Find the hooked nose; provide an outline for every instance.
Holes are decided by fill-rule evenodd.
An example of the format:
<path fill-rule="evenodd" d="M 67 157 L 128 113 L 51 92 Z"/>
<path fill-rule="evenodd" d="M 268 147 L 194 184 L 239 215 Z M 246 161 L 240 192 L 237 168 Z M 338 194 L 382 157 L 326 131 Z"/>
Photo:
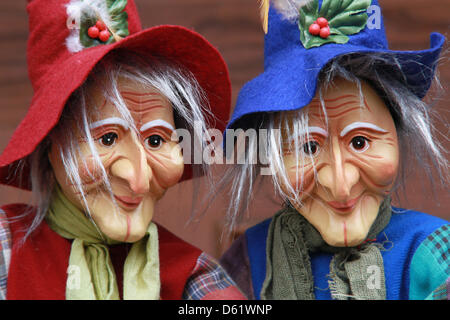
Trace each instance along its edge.
<path fill-rule="evenodd" d="M 338 143 L 337 142 L 332 145 L 330 160 L 318 171 L 318 180 L 320 184 L 330 191 L 335 200 L 344 202 L 350 199 L 352 187 L 359 181 L 360 177 L 358 168 L 352 163 L 345 161 Z"/>
<path fill-rule="evenodd" d="M 133 143 L 126 144 L 121 152 L 122 156 L 111 165 L 111 174 L 114 176 L 126 181 L 130 189 L 136 194 L 142 195 L 148 192 L 150 188 L 150 181 L 152 174 L 151 169 L 147 161 L 146 153 L 140 142 L 134 139 Z"/>

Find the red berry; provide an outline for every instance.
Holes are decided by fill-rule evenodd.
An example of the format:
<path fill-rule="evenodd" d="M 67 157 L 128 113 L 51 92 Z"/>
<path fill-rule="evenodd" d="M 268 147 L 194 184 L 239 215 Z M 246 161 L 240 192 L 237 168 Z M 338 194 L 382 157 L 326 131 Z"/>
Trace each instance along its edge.
<path fill-rule="evenodd" d="M 88 36 L 94 39 L 96 39 L 99 35 L 100 31 L 99 30 L 96 26 L 93 26 L 88 29 Z"/>
<path fill-rule="evenodd" d="M 328 38 L 330 35 L 330 28 L 328 27 L 323 27 L 325 28 L 321 28 L 320 33 L 320 37 L 326 39 L 324 38 Z"/>
<path fill-rule="evenodd" d="M 108 40 L 110 36 L 110 34 L 108 30 L 104 30 L 102 31 L 101 31 L 99 35 L 99 39 L 103 42 L 109 41 Z"/>
<path fill-rule="evenodd" d="M 309 28 L 309 32 L 310 34 L 315 36 L 319 35 L 321 29 L 319 25 L 315 23 L 311 24 Z"/>
<path fill-rule="evenodd" d="M 103 21 L 99 20 L 96 23 L 96 27 L 101 31 L 106 30 L 106 25 Z"/>
<path fill-rule="evenodd" d="M 329 24 L 327 19 L 323 17 L 319 17 L 316 21 L 316 25 L 317 23 L 320 27 L 321 28 L 327 27 Z"/>

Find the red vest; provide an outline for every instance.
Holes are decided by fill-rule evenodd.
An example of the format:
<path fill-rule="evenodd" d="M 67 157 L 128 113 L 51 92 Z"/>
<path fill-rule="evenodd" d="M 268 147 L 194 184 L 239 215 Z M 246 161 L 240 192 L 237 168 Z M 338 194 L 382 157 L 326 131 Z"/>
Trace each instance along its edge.
<path fill-rule="evenodd" d="M 71 241 L 63 238 L 56 233 L 43 221 L 24 244 L 21 240 L 34 215 L 30 213 L 26 218 L 15 221 L 10 224 L 13 245 L 7 283 L 7 298 L 23 300 L 65 300 L 65 295 L 68 263 L 71 249 Z M 158 225 L 161 288 L 161 300 L 174 300 L 181 299 L 185 285 L 195 266 L 201 251 L 180 239 L 162 227 Z M 119 291 L 122 292 L 122 270 L 127 248 L 127 244 L 111 249 L 111 256 L 118 278 Z M 10 219 L 24 213 L 28 207 L 22 204 L 13 204 L 2 208 Z"/>

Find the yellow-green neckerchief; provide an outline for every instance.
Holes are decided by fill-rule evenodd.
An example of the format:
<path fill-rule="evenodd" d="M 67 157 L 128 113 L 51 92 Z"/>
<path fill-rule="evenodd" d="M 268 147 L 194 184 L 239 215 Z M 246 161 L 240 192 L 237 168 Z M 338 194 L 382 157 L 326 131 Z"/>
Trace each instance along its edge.
<path fill-rule="evenodd" d="M 116 300 L 120 298 L 115 272 L 110 258 L 108 246 L 119 243 L 110 239 L 100 233 L 92 221 L 66 198 L 60 188 L 57 185 L 46 218 L 50 228 L 64 238 L 73 240 L 69 259 L 68 280 L 66 286 L 66 300 Z M 160 298 L 160 285 L 158 231 L 155 223 L 150 223 L 146 235 L 140 240 L 134 243 L 125 261 L 123 275 L 123 299 L 128 300 L 156 300 Z"/>

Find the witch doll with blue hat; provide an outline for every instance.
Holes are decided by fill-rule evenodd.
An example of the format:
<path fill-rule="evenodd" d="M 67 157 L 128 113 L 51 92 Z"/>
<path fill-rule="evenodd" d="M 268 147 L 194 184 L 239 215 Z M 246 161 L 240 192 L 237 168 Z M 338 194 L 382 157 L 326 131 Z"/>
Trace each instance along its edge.
<path fill-rule="evenodd" d="M 402 184 L 414 161 L 425 171 L 434 165 L 444 186 L 448 181 L 448 169 L 444 151 L 435 138 L 429 115 L 429 106 L 422 100 L 435 77 L 435 70 L 445 38 L 440 34 L 432 33 L 430 49 L 419 51 L 393 51 L 388 48 L 380 9 L 376 0 L 338 0 L 282 1 L 262 1 L 262 15 L 266 30 L 264 72 L 242 88 L 228 129 L 243 129 L 248 143 L 243 147 L 232 141 L 226 141 L 226 151 L 235 150 L 242 161 L 234 165 L 226 179 L 230 180 L 233 195 L 229 210 L 230 226 L 235 226 L 248 207 L 255 184 L 262 175 L 271 176 L 275 191 L 284 199 L 284 205 L 274 216 L 245 231 L 221 258 L 221 263 L 250 299 L 448 299 L 450 280 L 450 258 L 449 253 L 450 227 L 449 222 L 423 213 L 391 206 L 391 196 Z"/>
<path fill-rule="evenodd" d="M 0 208 L 0 299 L 80 299 L 84 300 L 233 299 L 245 298 L 219 264 L 205 253 L 184 241 L 153 221 L 155 206 L 167 189 L 181 181 L 203 173 L 206 166 L 190 164 L 184 159 L 176 132 L 181 127 L 195 137 L 194 126 L 203 133 L 212 120 L 224 125 L 230 110 L 231 89 L 227 67 L 218 51 L 202 36 L 184 27 L 164 25 L 142 30 L 134 0 L 29 0 L 27 6 L 30 30 L 27 53 L 29 74 L 34 93 L 29 111 L 16 130 L 0 158 L 0 183 L 31 191 L 35 204 L 10 204 Z"/>

